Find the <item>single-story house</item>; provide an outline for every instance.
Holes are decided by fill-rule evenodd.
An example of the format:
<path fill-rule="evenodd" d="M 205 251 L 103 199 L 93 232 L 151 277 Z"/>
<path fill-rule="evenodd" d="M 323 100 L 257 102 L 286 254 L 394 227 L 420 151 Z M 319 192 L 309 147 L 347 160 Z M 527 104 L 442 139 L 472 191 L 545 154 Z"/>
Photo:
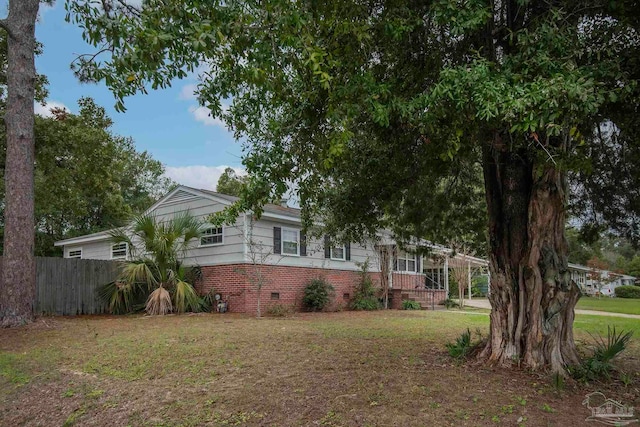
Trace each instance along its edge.
<path fill-rule="evenodd" d="M 632 276 L 606 270 L 602 270 L 577 264 L 570 263 L 569 268 L 571 272 L 571 277 L 579 286 L 584 294 L 594 296 L 599 295 L 613 297 L 615 296 L 615 288 L 625 285 L 634 285 L 636 278 Z"/>
<path fill-rule="evenodd" d="M 261 291 L 262 306 L 278 303 L 290 305 L 300 308 L 304 286 L 313 278 L 324 277 L 335 289 L 335 308 L 348 305 L 354 294 L 356 284 L 360 279 L 361 265 L 368 261 L 368 271 L 375 284 L 388 291 L 392 308 L 399 307 L 402 299 L 416 299 L 427 305 L 437 304 L 446 298 L 449 278 L 448 257 L 429 257 L 411 253 L 416 244 L 406 246 L 408 250 L 401 250 L 389 235 L 382 234 L 378 240 L 368 244 L 352 243 L 332 245 L 328 239 L 315 239 L 306 236 L 301 223 L 300 210 L 283 205 L 267 204 L 261 217 L 257 219 L 249 212 L 240 215 L 232 226 L 203 225 L 202 235 L 187 251 L 184 261 L 187 265 L 201 266 L 202 278 L 195 288 L 202 294 L 213 290 L 229 303 L 229 311 L 254 313 L 257 305 L 257 289 L 250 279 L 253 269 L 260 268 L 265 279 Z M 203 220 L 233 203 L 238 198 L 215 192 L 182 186 L 178 186 L 146 211 L 161 220 L 186 211 Z M 54 245 L 63 247 L 63 257 L 68 258 L 126 260 L 131 253 L 126 243 L 114 244 L 108 231 L 58 241 Z M 486 261 L 469 258 L 469 264 L 486 266 Z M 435 252 L 447 254 L 446 248 L 430 245 Z"/>
<path fill-rule="evenodd" d="M 316 239 L 306 236 L 302 227 L 300 210 L 286 205 L 266 204 L 260 220 L 248 212 L 239 216 L 233 225 L 219 227 L 204 223 L 201 237 L 191 245 L 184 259 L 185 264 L 201 266 L 202 278 L 195 288 L 203 294 L 212 290 L 228 302 L 230 311 L 254 313 L 257 305 L 257 289 L 250 279 L 258 267 L 265 278 L 261 291 L 261 301 L 264 307 L 276 303 L 290 305 L 300 308 L 304 286 L 313 278 L 322 277 L 335 287 L 334 309 L 348 305 L 354 294 L 356 285 L 360 279 L 361 265 L 368 261 L 368 271 L 372 279 L 389 299 L 391 308 L 399 308 L 403 299 L 414 299 L 426 306 L 433 306 L 446 299 L 449 289 L 450 273 L 453 268 L 467 268 L 469 274 L 488 274 L 487 260 L 470 256 L 452 255 L 451 249 L 424 241 L 416 241 L 402 249 L 389 233 L 380 233 L 379 238 L 367 244 L 349 243 L 342 245 L 332 245 L 328 239 Z M 222 210 L 236 201 L 236 197 L 211 191 L 182 186 L 178 186 L 150 207 L 146 212 L 162 220 L 186 211 L 205 221 L 212 214 Z M 54 244 L 63 248 L 63 257 L 70 258 L 111 260 L 126 260 L 131 252 L 125 243 L 113 244 L 109 230 L 59 241 Z M 625 284 L 633 284 L 635 278 L 610 272 L 598 271 L 602 280 L 598 283 L 591 268 L 570 263 L 571 277 L 585 293 L 613 296 L 615 287 Z M 429 255 L 419 255 L 413 252 L 416 246 L 429 247 Z"/>

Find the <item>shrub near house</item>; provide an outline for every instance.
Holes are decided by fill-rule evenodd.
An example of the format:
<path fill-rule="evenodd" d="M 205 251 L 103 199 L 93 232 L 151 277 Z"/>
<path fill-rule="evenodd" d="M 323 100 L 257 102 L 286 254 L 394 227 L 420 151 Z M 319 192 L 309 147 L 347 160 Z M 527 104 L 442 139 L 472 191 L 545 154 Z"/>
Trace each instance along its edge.
<path fill-rule="evenodd" d="M 330 305 L 335 293 L 333 286 L 326 282 L 326 280 L 319 278 L 311 280 L 306 286 L 304 290 L 303 304 L 310 311 L 321 311 Z"/>
<path fill-rule="evenodd" d="M 353 310 L 361 310 L 368 311 L 377 310 L 382 308 L 377 296 L 377 290 L 369 274 L 369 263 L 366 262 L 361 265 L 360 279 L 355 289 L 355 294 L 350 306 Z"/>
<path fill-rule="evenodd" d="M 620 286 L 615 288 L 615 296 L 621 298 L 629 298 L 640 299 L 640 286 L 630 285 L 626 285 L 624 286 Z"/>
<path fill-rule="evenodd" d="M 104 284 L 97 293 L 108 305 L 111 313 L 125 313 L 135 310 L 136 302 L 141 299 L 145 302 L 145 311 L 149 314 L 166 314 L 174 310 L 180 313 L 187 311 L 200 311 L 201 301 L 189 280 L 194 266 L 187 267 L 182 264 L 183 255 L 192 240 L 199 238 L 201 223 L 187 212 L 183 212 L 164 222 L 160 222 L 157 217 L 150 215 L 135 216 L 128 230 L 119 229 L 111 232 L 111 241 L 114 246 L 124 245 L 125 258 L 122 262 L 120 275 L 115 282 Z"/>

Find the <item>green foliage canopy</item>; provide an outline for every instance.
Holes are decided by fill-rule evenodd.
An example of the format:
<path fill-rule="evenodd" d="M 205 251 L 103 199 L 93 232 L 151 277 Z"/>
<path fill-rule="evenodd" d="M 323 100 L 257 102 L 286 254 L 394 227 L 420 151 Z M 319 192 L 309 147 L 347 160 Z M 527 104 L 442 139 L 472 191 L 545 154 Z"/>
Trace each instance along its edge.
<path fill-rule="evenodd" d="M 567 240 L 569 247 L 569 261 L 575 263 L 583 265 L 588 265 L 589 260 L 598 258 L 604 262 L 604 269 L 640 277 L 640 253 L 632 244 L 628 239 L 608 233 L 604 234 L 595 241 L 586 241 L 577 228 L 572 227 L 567 229 Z"/>
<path fill-rule="evenodd" d="M 233 168 L 227 167 L 224 172 L 220 177 L 217 182 L 216 191 L 225 194 L 235 196 L 240 196 L 242 192 L 242 188 L 245 182 L 245 178 L 237 175 Z"/>
<path fill-rule="evenodd" d="M 562 1 L 558 2 L 526 1 L 510 9 L 506 4 L 476 0 L 457 2 L 364 1 L 288 2 L 282 0 L 209 2 L 145 1 L 139 10 L 116 2 L 83 2 L 68 0 L 69 19 L 83 27 L 85 39 L 97 47 L 106 45 L 112 55 L 102 63 L 87 55 L 73 65 L 82 80 L 104 80 L 116 94 L 116 107 L 122 111 L 124 97 L 171 84 L 173 80 L 200 70 L 199 100 L 247 140 L 248 154 L 244 162 L 251 176 L 232 217 L 241 211 L 280 197 L 292 181 L 297 186 L 305 220 L 321 217 L 327 226 L 346 231 L 351 237 L 371 234 L 381 227 L 444 241 L 470 230 L 478 232 L 486 220 L 480 182 L 481 145 L 491 141 L 517 156 L 533 159 L 534 163 L 576 172 L 573 178 L 598 175 L 589 165 L 590 154 L 604 143 L 592 136 L 594 124 L 615 118 L 610 112 L 619 109 L 617 126 L 626 124 L 619 105 L 637 106 L 634 59 L 638 46 L 636 4 L 623 1 Z M 221 99 L 233 100 L 227 112 L 221 108 Z"/>
<path fill-rule="evenodd" d="M 626 266 L 626 268 L 625 273 L 631 275 L 635 277 L 640 278 L 640 255 L 636 255 Z"/>
<path fill-rule="evenodd" d="M 163 176 L 164 166 L 145 152 L 137 151 L 131 139 L 116 135 L 110 130 L 112 123 L 105 110 L 88 97 L 79 101 L 79 114 L 72 114 L 61 110 L 55 111 L 52 117 L 36 116 L 35 126 L 36 146 L 36 158 L 35 175 L 36 255 L 43 256 L 55 255 L 59 249 L 52 245 L 56 240 L 99 231 L 122 225 L 134 214 L 144 211 L 173 184 Z M 4 180 L 0 180 L 0 197 L 4 197 Z M 3 129 L 0 133 L 0 145 L 4 147 L 5 137 Z M 0 178 L 4 176 L 4 166 L 0 170 Z M 4 165 L 3 154 L 0 163 Z"/>

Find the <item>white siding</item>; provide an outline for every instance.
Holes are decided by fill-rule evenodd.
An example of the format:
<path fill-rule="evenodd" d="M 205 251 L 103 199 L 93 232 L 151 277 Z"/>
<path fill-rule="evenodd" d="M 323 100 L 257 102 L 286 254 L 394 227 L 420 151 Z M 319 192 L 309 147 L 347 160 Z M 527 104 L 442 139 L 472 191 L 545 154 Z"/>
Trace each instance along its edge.
<path fill-rule="evenodd" d="M 262 219 L 254 222 L 253 227 L 254 253 L 266 253 L 265 257 L 258 257 L 262 262 L 275 265 L 322 268 L 345 270 L 359 270 L 357 263 L 363 263 L 369 258 L 369 271 L 379 271 L 377 252 L 373 246 L 364 247 L 356 243 L 351 243 L 350 248 L 351 259 L 347 261 L 324 259 L 324 239 L 315 239 L 307 238 L 307 256 L 290 256 L 273 253 L 273 227 L 301 229 L 300 224 L 293 220 L 289 221 Z M 199 241 L 194 241 L 186 254 L 185 264 L 190 265 L 196 264 L 203 266 L 250 262 L 252 251 L 244 236 L 244 215 L 241 215 L 233 226 L 223 226 L 223 244 L 219 245 L 200 247 Z M 160 221 L 169 219 L 175 215 L 186 211 L 205 222 L 210 214 L 223 210 L 226 205 L 218 201 L 183 190 L 179 190 L 156 206 L 150 213 L 156 215 Z M 111 240 L 104 240 L 100 242 L 65 245 L 64 252 L 66 258 L 69 250 L 82 247 L 82 257 L 86 259 L 111 259 Z"/>
<path fill-rule="evenodd" d="M 64 257 L 67 258 L 69 257 L 69 252 L 78 249 L 82 248 L 82 259 L 95 259 L 106 260 L 111 259 L 111 252 L 110 254 L 111 242 L 108 240 L 104 240 L 102 241 L 72 245 L 64 245 Z"/>
<path fill-rule="evenodd" d="M 343 261 L 327 259 L 324 256 L 324 239 L 317 239 L 307 238 L 307 256 L 293 256 L 273 253 L 274 248 L 273 233 L 274 227 L 288 228 L 301 230 L 301 225 L 293 223 L 288 224 L 283 222 L 264 219 L 260 219 L 253 224 L 253 239 L 257 243 L 256 248 L 260 250 L 268 251 L 271 255 L 266 259 L 266 263 L 287 266 L 309 267 L 346 270 L 361 270 L 357 263 L 363 263 L 369 258 L 369 271 L 379 271 L 377 252 L 375 250 L 372 245 L 369 247 L 364 247 L 356 243 L 350 243 L 351 259 L 348 261 Z"/>
<path fill-rule="evenodd" d="M 243 216 L 241 216 L 234 226 L 223 226 L 223 245 L 200 247 L 198 241 L 193 242 L 185 257 L 184 263 L 188 265 L 197 264 L 202 266 L 237 263 L 244 262 Z M 181 190 L 160 204 L 151 212 L 161 220 L 166 220 L 177 214 L 187 211 L 192 215 L 205 222 L 210 214 L 224 210 L 225 204 Z"/>
<path fill-rule="evenodd" d="M 217 246 L 199 247 L 199 241 L 193 241 L 185 257 L 185 264 L 213 265 L 235 263 L 241 263 L 244 259 L 244 246 L 242 216 L 236 226 L 224 226 L 224 244 Z M 158 205 L 149 213 L 156 216 L 159 221 L 167 220 L 177 214 L 188 211 L 194 216 L 205 222 L 210 214 L 220 211 L 226 206 L 221 203 L 186 191 L 180 190 Z M 81 247 L 83 251 L 82 255 L 83 259 L 111 259 L 111 240 L 103 240 L 98 242 L 69 245 L 64 246 L 64 256 L 67 257 L 70 250 Z"/>

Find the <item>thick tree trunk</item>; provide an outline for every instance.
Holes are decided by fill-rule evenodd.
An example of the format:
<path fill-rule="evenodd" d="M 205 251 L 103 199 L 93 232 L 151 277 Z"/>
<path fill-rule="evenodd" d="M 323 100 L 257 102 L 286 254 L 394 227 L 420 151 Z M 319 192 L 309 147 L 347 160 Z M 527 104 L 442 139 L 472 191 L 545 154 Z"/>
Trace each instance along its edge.
<path fill-rule="evenodd" d="M 536 163 L 535 154 L 525 148 L 517 152 L 502 142 L 500 135 L 496 134 L 493 143 L 484 147 L 483 160 L 489 218 L 490 236 L 491 301 L 490 338 L 481 356 L 498 363 L 517 363 L 533 369 L 546 368 L 565 374 L 565 366 L 577 363 L 579 359 L 573 337 L 574 308 L 580 294 L 578 287 L 570 279 L 567 256 L 568 248 L 564 234 L 567 184 L 565 174 L 549 162 Z"/>
<path fill-rule="evenodd" d="M 1 23 L 8 32 L 8 60 L 7 77 L 8 97 L 5 118 L 6 130 L 5 201 L 5 221 L 2 278 L 0 282 L 0 326 L 7 327 L 19 325 L 33 320 L 35 299 L 34 216 L 34 96 L 36 73 L 34 60 L 35 44 L 35 24 L 40 0 L 10 0 L 8 18 Z"/>

